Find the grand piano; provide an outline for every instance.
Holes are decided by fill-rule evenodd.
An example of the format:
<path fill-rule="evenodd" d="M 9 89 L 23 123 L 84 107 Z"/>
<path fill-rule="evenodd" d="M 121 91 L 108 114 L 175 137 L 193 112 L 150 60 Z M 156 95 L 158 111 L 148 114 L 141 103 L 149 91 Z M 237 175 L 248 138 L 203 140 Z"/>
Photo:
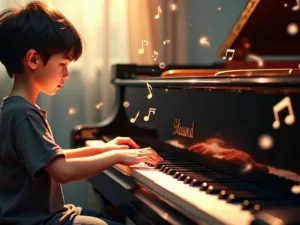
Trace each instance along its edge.
<path fill-rule="evenodd" d="M 126 217 L 134 224 L 205 224 L 256 225 L 260 224 L 289 225 L 300 224 L 300 150 L 299 143 L 300 137 L 298 117 L 300 113 L 300 82 L 299 61 L 266 59 L 257 58 L 257 56 L 300 56 L 299 33 L 286 28 L 292 25 L 300 24 L 300 18 L 293 1 L 273 0 L 250 0 L 217 54 L 225 58 L 223 63 L 209 66 L 167 65 L 163 70 L 157 66 L 147 66 L 131 64 L 113 65 L 114 75 L 111 82 L 116 86 L 116 103 L 110 117 L 100 123 L 78 125 L 71 131 L 72 147 L 80 147 L 100 142 L 106 142 L 118 136 L 129 136 L 142 147 L 151 147 L 165 160 L 156 166 L 142 163 L 131 167 L 116 165 L 88 179 L 95 191 L 109 209 L 113 208 L 121 220 Z M 256 56 L 256 61 L 246 61 L 249 55 Z"/>

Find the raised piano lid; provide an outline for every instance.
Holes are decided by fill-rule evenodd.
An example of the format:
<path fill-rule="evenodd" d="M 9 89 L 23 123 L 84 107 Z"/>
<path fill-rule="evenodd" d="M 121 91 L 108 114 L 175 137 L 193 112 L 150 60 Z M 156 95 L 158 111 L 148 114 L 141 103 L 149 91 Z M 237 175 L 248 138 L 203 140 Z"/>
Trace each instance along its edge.
<path fill-rule="evenodd" d="M 235 49 L 234 60 L 244 60 L 248 54 L 253 54 L 261 56 L 300 56 L 300 43 L 299 41 L 300 33 L 296 32 L 300 22 L 299 11 L 294 10 L 296 6 L 296 1 L 278 0 L 249 0 L 248 3 L 219 50 L 217 56 L 221 58 L 226 54 L 227 49 Z M 287 31 L 294 27 L 295 33 Z"/>

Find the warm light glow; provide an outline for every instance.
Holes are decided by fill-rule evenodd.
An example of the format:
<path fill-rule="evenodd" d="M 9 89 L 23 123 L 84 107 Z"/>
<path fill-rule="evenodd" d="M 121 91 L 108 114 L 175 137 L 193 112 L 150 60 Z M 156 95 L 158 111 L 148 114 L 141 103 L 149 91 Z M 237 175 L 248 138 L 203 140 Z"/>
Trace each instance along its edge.
<path fill-rule="evenodd" d="M 175 3 L 171 3 L 170 5 L 169 3 L 169 7 L 171 11 L 176 11 L 177 9 L 177 5 Z"/>
<path fill-rule="evenodd" d="M 124 101 L 123 106 L 124 107 L 126 108 L 130 106 L 128 105 L 130 105 L 128 101 Z"/>
<path fill-rule="evenodd" d="M 246 173 L 252 170 L 253 167 L 252 164 L 248 163 L 249 164 L 245 164 L 247 165 L 243 168 L 242 173 Z"/>
<path fill-rule="evenodd" d="M 199 40 L 200 45 L 206 47 L 210 47 L 210 43 L 207 37 L 203 36 L 205 37 L 201 37 Z"/>
<path fill-rule="evenodd" d="M 298 194 L 296 195 L 300 194 L 300 183 L 299 185 L 295 185 L 291 187 L 291 192 L 294 194 Z"/>
<path fill-rule="evenodd" d="M 262 135 L 261 135 L 258 140 L 258 144 L 261 149 L 264 150 L 268 150 L 272 148 L 273 144 L 273 142 L 274 142 L 272 137 L 270 135 L 266 134 Z"/>
<path fill-rule="evenodd" d="M 262 58 L 258 56 L 253 54 L 250 54 L 246 57 L 253 60 L 257 62 L 258 67 L 263 67 L 264 66 L 264 62 Z"/>
<path fill-rule="evenodd" d="M 71 108 L 68 110 L 68 114 L 71 115 L 72 115 L 76 114 L 76 109 L 75 108 Z"/>
<path fill-rule="evenodd" d="M 160 68 L 163 69 L 166 67 L 165 63 L 163 62 L 162 61 L 159 65 Z"/>
<path fill-rule="evenodd" d="M 98 109 L 102 108 L 104 104 L 102 102 L 100 103 L 95 105 L 95 108 Z"/>
<path fill-rule="evenodd" d="M 287 30 L 288 34 L 292 35 L 292 36 L 297 34 L 299 29 L 297 24 L 293 23 L 292 23 L 288 25 Z"/>
<path fill-rule="evenodd" d="M 221 11 L 223 9 L 220 7 L 218 7 L 218 11 Z"/>

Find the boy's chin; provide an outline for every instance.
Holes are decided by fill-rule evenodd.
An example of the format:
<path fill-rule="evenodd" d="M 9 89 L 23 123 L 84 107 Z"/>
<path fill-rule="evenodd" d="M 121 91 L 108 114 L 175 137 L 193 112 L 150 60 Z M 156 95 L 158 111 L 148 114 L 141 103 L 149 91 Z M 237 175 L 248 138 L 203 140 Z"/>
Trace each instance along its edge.
<path fill-rule="evenodd" d="M 49 96 L 53 96 L 56 95 L 57 91 L 57 90 L 53 91 L 43 91 L 43 93 Z"/>

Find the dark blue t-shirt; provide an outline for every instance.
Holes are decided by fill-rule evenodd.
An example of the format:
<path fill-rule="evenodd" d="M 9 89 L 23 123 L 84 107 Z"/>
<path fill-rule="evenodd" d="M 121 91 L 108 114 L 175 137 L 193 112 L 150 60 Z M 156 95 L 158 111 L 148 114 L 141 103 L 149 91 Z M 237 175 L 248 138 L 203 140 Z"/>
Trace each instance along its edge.
<path fill-rule="evenodd" d="M 61 185 L 49 176 L 44 167 L 49 162 L 56 157 L 64 157 L 61 147 L 55 143 L 50 127 L 47 121 L 47 116 L 46 111 L 42 110 L 37 106 L 32 105 L 23 98 L 19 96 L 11 96 L 3 99 L 3 103 L 0 109 L 0 224 L 20 224 L 24 225 L 37 224 L 49 225 L 56 224 L 61 224 L 68 216 L 74 216 L 75 210 L 75 205 L 65 205 Z"/>

